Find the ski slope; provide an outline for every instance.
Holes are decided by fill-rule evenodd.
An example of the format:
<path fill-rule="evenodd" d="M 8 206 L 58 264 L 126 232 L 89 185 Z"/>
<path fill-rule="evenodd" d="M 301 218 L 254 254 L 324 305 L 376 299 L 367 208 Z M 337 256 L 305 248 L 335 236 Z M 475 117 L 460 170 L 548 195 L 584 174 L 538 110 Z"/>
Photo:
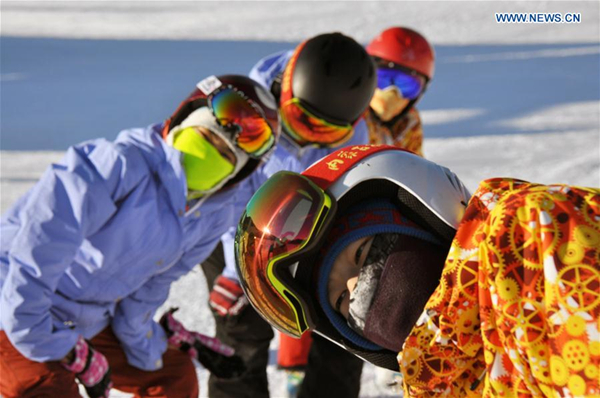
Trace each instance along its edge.
<path fill-rule="evenodd" d="M 507 176 L 538 182 L 600 187 L 600 2 L 339 2 L 99 2 L 3 1 L 1 41 L 0 208 L 3 212 L 37 180 L 47 165 L 58 160 L 69 144 L 101 136 L 113 139 L 121 128 L 145 125 L 166 118 L 197 80 L 212 73 L 245 73 L 262 55 L 292 47 L 305 38 L 322 32 L 341 31 L 365 43 L 387 26 L 404 25 L 419 30 L 435 45 L 437 57 L 435 78 L 419 106 L 425 126 L 424 156 L 452 169 L 472 191 L 485 178 Z M 200 268 L 175 283 L 165 307 L 180 306 L 179 317 L 191 328 L 210 335 L 215 327 L 206 303 L 207 293 Z M 497 24 L 494 19 L 495 12 L 578 12 L 583 16 L 580 24 Z M 393 396 L 377 384 L 373 366 L 364 366 L 361 397 Z M 285 396 L 285 378 L 274 366 L 277 344 L 274 339 L 268 371 L 272 397 Z M 202 397 L 207 396 L 207 372 L 198 366 Z"/>

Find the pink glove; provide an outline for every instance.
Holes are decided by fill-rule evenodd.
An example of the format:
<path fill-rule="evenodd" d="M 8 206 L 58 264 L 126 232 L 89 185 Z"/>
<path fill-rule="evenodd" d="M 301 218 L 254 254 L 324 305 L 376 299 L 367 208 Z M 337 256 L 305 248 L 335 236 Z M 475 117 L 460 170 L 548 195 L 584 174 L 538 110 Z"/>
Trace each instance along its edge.
<path fill-rule="evenodd" d="M 231 315 L 234 316 L 239 314 L 249 303 L 247 298 L 244 294 L 242 289 L 239 283 L 224 276 L 220 275 L 216 280 L 209 297 L 209 303 L 211 307 L 218 315 L 223 316 Z"/>
<path fill-rule="evenodd" d="M 238 376 L 246 369 L 240 357 L 234 355 L 234 349 L 222 343 L 219 339 L 211 337 L 195 332 L 188 331 L 180 322 L 175 319 L 173 315 L 177 308 L 172 308 L 161 317 L 160 323 L 167 335 L 169 344 L 175 346 L 180 350 L 186 352 L 193 358 L 197 359 L 205 368 L 218 377 L 225 378 L 229 378 Z"/>
<path fill-rule="evenodd" d="M 111 374 L 107 359 L 103 354 L 93 349 L 81 335 L 73 349 L 74 358 L 69 364 L 62 364 L 66 369 L 76 374 L 77 379 L 83 384 L 90 398 L 107 398 L 112 387 Z"/>

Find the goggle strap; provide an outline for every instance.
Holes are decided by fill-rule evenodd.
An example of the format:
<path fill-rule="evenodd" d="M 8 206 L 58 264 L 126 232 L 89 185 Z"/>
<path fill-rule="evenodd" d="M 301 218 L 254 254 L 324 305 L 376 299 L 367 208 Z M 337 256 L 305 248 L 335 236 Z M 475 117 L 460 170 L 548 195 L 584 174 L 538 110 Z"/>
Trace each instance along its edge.
<path fill-rule="evenodd" d="M 206 98 L 197 95 L 189 98 L 181 102 L 177 109 L 170 118 L 165 121 L 164 124 L 162 134 L 163 138 L 167 139 L 166 138 L 171 129 L 177 126 L 182 123 L 185 118 L 196 109 L 202 106 L 207 103 Z"/>
<path fill-rule="evenodd" d="M 355 145 L 357 146 L 345 147 L 330 154 L 304 171 L 302 174 L 307 177 L 323 190 L 327 190 L 332 184 L 352 167 L 363 159 L 378 152 L 391 149 L 398 150 L 404 150 L 394 146 L 386 145 Z"/>
<path fill-rule="evenodd" d="M 298 46 L 293 54 L 289 60 L 287 64 L 282 77 L 280 93 L 280 104 L 283 104 L 293 98 L 292 87 L 292 78 L 295 68 L 296 63 L 302 49 L 305 45 L 307 41 L 304 41 Z"/>

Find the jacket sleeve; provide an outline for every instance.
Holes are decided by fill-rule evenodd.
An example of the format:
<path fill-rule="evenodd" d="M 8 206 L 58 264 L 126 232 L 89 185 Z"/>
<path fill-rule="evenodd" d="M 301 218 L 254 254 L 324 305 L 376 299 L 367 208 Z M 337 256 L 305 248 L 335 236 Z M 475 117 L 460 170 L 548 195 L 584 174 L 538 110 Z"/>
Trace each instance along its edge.
<path fill-rule="evenodd" d="M 240 184 L 235 194 L 234 205 L 234 214 L 231 228 L 220 238 L 223 246 L 225 265 L 222 275 L 234 281 L 239 281 L 235 266 L 235 261 L 234 244 L 237 227 L 239 221 L 246 208 L 246 206 L 256 191 L 267 179 L 265 172 L 265 168 L 270 162 L 259 168 L 246 180 Z"/>
<path fill-rule="evenodd" d="M 118 303 L 111 324 L 113 331 L 121 343 L 128 360 L 129 364 L 142 370 L 151 371 L 162 368 L 162 356 L 167 348 L 167 337 L 161 326 L 152 319 L 157 308 L 165 302 L 169 293 L 170 285 L 189 270 L 185 269 L 181 263 L 178 263 L 167 271 L 153 277 L 131 295 L 123 299 Z"/>
<path fill-rule="evenodd" d="M 166 271 L 153 277 L 132 294 L 119 302 L 112 320 L 112 329 L 121 343 L 130 365 L 143 370 L 151 371 L 163 368 L 162 357 L 167 348 L 167 337 L 162 327 L 153 319 L 157 310 L 168 298 L 171 284 L 187 273 L 200 261 L 195 261 L 195 257 L 205 259 L 216 245 L 219 235 L 209 238 L 210 242 L 200 244 L 191 251 L 195 254 L 187 253 L 173 266 Z"/>
<path fill-rule="evenodd" d="M 157 310 L 168 298 L 171 284 L 187 273 L 199 262 L 194 262 L 188 253 L 173 266 L 163 273 L 154 276 L 131 295 L 121 300 L 118 304 L 111 324 L 113 331 L 121 343 L 129 364 L 137 368 L 148 371 L 160 370 L 163 366 L 162 357 L 167 348 L 167 337 L 163 329 L 154 319 Z M 203 259 L 208 256 L 218 241 L 218 236 L 209 239 L 211 243 L 197 245 L 192 251 L 201 255 Z"/>
<path fill-rule="evenodd" d="M 251 70 L 248 76 L 270 90 L 272 82 L 279 74 L 283 73 L 288 61 L 293 53 L 292 49 L 276 53 L 275 53 L 265 57 L 258 61 L 256 65 Z"/>
<path fill-rule="evenodd" d="M 4 219 L 2 228 L 15 232 L 9 247 L 1 249 L 7 256 L 2 260 L 8 262 L 8 270 L 4 283 L 0 300 L 2 326 L 11 342 L 23 355 L 32 360 L 41 362 L 61 359 L 72 349 L 78 337 L 74 330 L 54 328 L 51 312 L 51 297 L 85 237 L 97 232 L 117 210 L 112 196 L 126 191 L 135 183 L 135 178 L 129 179 L 123 178 L 127 165 L 126 159 L 113 143 L 97 139 L 69 149 L 61 163 L 51 165 L 24 200 L 19 202 Z"/>
<path fill-rule="evenodd" d="M 122 344 L 129 363 L 137 368 L 149 371 L 160 369 L 163 365 L 161 358 L 167 347 L 166 335 L 161 326 L 153 320 L 157 309 L 167 300 L 171 284 L 190 271 L 209 256 L 216 246 L 221 236 L 232 223 L 231 207 L 227 204 L 222 207 L 222 211 L 212 212 L 208 211 L 202 212 L 211 216 L 205 222 L 205 228 L 200 232 L 201 240 L 183 254 L 175 264 L 164 272 L 154 276 L 144 284 L 135 292 L 118 303 L 112 322 L 113 331 Z"/>

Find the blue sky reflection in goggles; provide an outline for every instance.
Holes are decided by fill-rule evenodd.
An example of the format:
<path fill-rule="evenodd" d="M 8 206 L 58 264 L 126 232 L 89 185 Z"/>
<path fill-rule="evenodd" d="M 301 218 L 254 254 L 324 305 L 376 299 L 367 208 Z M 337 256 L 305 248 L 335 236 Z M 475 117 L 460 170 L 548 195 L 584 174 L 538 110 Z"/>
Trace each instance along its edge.
<path fill-rule="evenodd" d="M 396 86 L 404 98 L 411 100 L 417 98 L 422 91 L 425 83 L 424 79 L 420 76 L 411 74 L 398 69 L 382 68 L 378 68 L 377 73 L 378 77 L 377 81 L 377 85 L 379 89 L 383 90 L 391 86 Z"/>

